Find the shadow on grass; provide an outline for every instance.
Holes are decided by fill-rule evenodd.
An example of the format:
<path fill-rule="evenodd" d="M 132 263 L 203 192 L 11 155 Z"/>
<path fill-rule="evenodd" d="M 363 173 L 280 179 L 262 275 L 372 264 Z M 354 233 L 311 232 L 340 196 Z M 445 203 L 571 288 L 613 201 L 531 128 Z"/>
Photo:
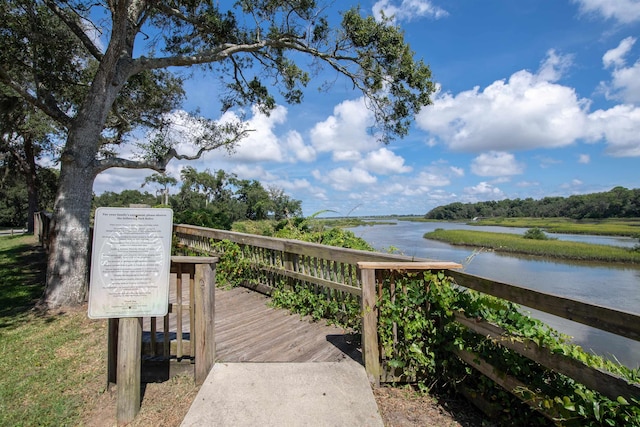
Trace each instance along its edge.
<path fill-rule="evenodd" d="M 44 292 L 46 272 L 46 255 L 44 251 L 35 241 L 30 241 L 26 236 L 13 236 L 2 238 L 4 244 L 0 250 L 0 329 L 16 325 L 25 315 L 36 307 Z"/>

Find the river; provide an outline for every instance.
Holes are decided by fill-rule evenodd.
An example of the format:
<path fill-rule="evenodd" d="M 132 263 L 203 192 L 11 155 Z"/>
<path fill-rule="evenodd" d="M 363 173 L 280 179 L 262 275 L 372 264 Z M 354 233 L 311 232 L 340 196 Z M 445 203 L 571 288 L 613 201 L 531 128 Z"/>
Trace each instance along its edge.
<path fill-rule="evenodd" d="M 640 314 L 640 266 L 585 263 L 543 260 L 535 257 L 506 255 L 464 247 L 456 247 L 445 243 L 424 239 L 424 234 L 437 228 L 519 233 L 523 233 L 526 229 L 490 226 L 470 226 L 458 223 L 396 221 L 392 223 L 348 228 L 379 251 L 388 252 L 390 248 L 403 255 L 437 260 L 458 262 L 464 265 L 464 270 L 471 274 L 491 279 L 624 311 Z M 531 311 L 533 316 L 542 320 L 554 328 L 573 337 L 573 341 L 587 350 L 606 357 L 613 358 L 632 368 L 640 368 L 640 343 L 541 312 Z M 637 243 L 637 239 L 594 236 L 558 235 L 551 235 L 564 240 L 574 240 L 592 243 L 631 247 Z"/>

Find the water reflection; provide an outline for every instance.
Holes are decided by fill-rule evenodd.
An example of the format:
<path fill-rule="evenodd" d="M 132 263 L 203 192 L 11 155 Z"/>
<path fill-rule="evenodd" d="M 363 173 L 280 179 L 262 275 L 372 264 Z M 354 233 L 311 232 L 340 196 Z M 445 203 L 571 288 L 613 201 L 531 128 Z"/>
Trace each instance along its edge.
<path fill-rule="evenodd" d="M 616 265 L 542 260 L 536 257 L 513 256 L 484 251 L 479 252 L 471 248 L 455 247 L 445 243 L 423 239 L 424 233 L 439 228 L 449 229 L 466 227 L 476 230 L 498 231 L 499 227 L 479 227 L 448 223 L 428 223 L 400 221 L 394 224 L 355 227 L 349 229 L 381 252 L 387 252 L 392 246 L 405 256 L 463 263 L 466 271 L 472 274 L 582 301 L 640 314 L 640 267 L 621 264 Z M 584 348 L 605 356 L 612 354 L 621 362 L 632 367 L 640 367 L 640 342 L 623 338 L 550 315 L 538 312 L 536 316 L 558 330 L 573 337 L 575 342 Z M 502 232 L 524 232 L 525 229 L 502 228 Z M 590 237 L 596 237 L 599 242 L 606 241 L 598 236 L 580 236 L 585 242 Z"/>

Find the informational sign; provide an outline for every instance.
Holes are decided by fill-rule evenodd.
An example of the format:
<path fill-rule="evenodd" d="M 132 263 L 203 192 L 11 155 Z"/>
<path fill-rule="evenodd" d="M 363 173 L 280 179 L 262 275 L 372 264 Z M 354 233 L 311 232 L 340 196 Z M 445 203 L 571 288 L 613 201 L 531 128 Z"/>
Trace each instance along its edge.
<path fill-rule="evenodd" d="M 170 255 L 172 239 L 173 213 L 171 209 L 161 208 L 98 208 L 95 213 L 88 314 L 90 318 L 159 317 L 166 315 L 168 310 Z"/>

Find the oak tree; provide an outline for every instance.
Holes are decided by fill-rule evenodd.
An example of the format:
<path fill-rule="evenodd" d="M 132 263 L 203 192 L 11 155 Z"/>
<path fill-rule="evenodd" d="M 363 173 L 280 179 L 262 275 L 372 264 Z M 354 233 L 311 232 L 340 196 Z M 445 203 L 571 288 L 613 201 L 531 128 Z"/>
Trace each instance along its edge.
<path fill-rule="evenodd" d="M 89 226 L 93 180 L 98 174 L 112 167 L 148 168 L 161 173 L 172 158 L 194 158 L 177 152 L 171 138 L 158 137 L 147 144 L 147 153 L 136 159 L 119 155 L 135 130 L 167 127 L 166 113 L 180 106 L 182 77 L 175 72 L 183 67 L 199 67 L 221 83 L 218 97 L 224 110 L 253 103 L 266 113 L 282 101 L 299 104 L 312 77 L 321 76 L 320 69 L 333 73 L 326 81 L 342 76 L 364 95 L 376 119 L 376 133 L 384 143 L 407 134 L 413 115 L 428 102 L 434 89 L 429 68 L 420 60 L 416 60 L 400 29 L 387 21 L 378 21 L 355 8 L 342 12 L 340 22 L 334 22 L 332 7 L 341 2 L 304 0 L 240 0 L 233 2 L 205 0 L 4 0 L 0 6 L 0 84 L 50 117 L 66 130 L 66 141 L 60 156 L 60 182 L 54 210 L 54 232 L 48 263 L 46 301 L 51 307 L 83 303 L 87 287 Z M 199 146 L 196 156 L 207 150 L 234 145 L 247 131 L 238 123 L 224 125 L 209 121 L 202 136 L 193 142 Z"/>

